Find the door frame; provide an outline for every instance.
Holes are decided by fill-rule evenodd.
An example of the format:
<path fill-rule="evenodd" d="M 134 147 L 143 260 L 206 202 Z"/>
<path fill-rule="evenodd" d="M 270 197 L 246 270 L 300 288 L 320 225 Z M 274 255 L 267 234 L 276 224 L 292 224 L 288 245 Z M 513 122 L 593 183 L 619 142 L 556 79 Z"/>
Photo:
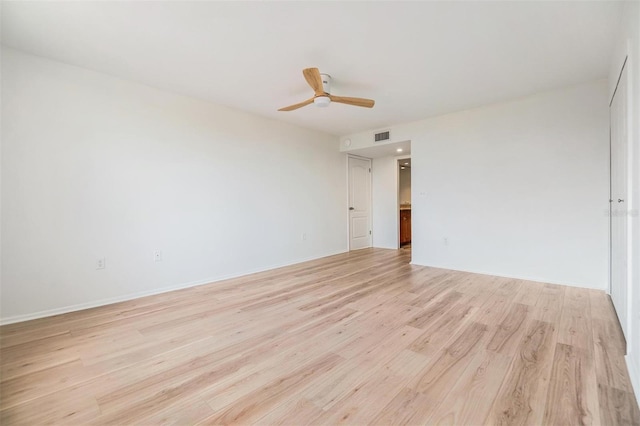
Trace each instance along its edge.
<path fill-rule="evenodd" d="M 347 243 L 348 251 L 352 251 L 351 244 L 351 223 L 349 211 L 350 195 L 350 175 L 349 158 L 352 158 L 369 161 L 371 170 L 369 174 L 369 214 L 370 236 L 370 244 L 368 248 L 373 247 L 373 211 L 372 194 L 373 184 L 372 180 L 373 168 L 373 159 L 366 157 L 348 153 L 346 157 L 346 178 L 347 182 L 346 201 L 347 208 L 346 209 L 347 233 Z"/>
<path fill-rule="evenodd" d="M 400 197 L 400 178 L 399 161 L 405 159 L 411 159 L 411 154 L 404 155 L 394 156 L 395 167 L 396 187 L 396 209 L 395 213 L 396 217 L 397 243 L 397 249 L 400 249 L 401 245 L 400 240 L 400 206 L 401 202 Z M 413 214 L 412 216 L 412 244 L 413 242 Z M 412 186 L 413 190 L 413 175 L 411 169 Z M 412 195 L 412 207 L 413 209 L 413 192 Z M 413 166 L 413 164 L 410 165 Z"/>

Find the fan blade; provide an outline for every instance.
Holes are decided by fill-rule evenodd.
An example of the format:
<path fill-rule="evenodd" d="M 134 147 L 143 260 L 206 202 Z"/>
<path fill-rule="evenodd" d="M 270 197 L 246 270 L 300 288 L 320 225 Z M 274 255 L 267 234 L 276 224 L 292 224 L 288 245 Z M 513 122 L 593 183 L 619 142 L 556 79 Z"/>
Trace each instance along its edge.
<path fill-rule="evenodd" d="M 360 98 L 348 97 L 344 97 L 329 95 L 332 102 L 342 103 L 345 104 L 362 107 L 371 108 L 374 106 L 375 102 L 376 101 L 368 99 Z"/>
<path fill-rule="evenodd" d="M 304 101 L 300 103 L 292 105 L 278 109 L 278 111 L 292 111 L 310 104 L 314 102 L 314 98 L 310 98 L 310 99 Z"/>
<path fill-rule="evenodd" d="M 320 74 L 318 68 L 308 68 L 303 70 L 303 74 L 306 80 L 311 87 L 314 91 L 316 96 L 322 95 L 325 93 L 323 88 L 322 79 Z"/>

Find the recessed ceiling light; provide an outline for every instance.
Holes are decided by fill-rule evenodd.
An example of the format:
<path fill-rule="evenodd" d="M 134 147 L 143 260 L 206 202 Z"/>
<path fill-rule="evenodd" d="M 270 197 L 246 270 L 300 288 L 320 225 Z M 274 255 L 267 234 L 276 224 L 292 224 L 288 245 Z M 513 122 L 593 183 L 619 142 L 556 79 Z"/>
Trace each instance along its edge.
<path fill-rule="evenodd" d="M 404 165 L 409 165 L 409 163 L 407 162 L 405 162 Z"/>
<path fill-rule="evenodd" d="M 395 151 L 400 152 L 404 151 L 403 150 L 402 148 L 399 148 Z"/>
<path fill-rule="evenodd" d="M 404 168 L 406 167 L 401 167 L 402 170 L 406 169 Z"/>

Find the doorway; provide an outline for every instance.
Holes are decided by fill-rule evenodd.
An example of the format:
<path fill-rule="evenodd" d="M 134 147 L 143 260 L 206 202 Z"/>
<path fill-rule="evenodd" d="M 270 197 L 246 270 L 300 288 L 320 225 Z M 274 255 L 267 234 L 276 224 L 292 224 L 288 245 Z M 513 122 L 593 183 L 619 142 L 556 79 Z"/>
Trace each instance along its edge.
<path fill-rule="evenodd" d="M 372 243 L 371 216 L 371 159 L 352 156 L 348 156 L 348 181 L 349 203 L 349 250 L 356 250 L 371 247 Z"/>
<path fill-rule="evenodd" d="M 627 68 L 625 59 L 610 106 L 610 148 L 611 152 L 610 183 L 610 294 L 623 332 L 627 339 L 628 313 L 628 262 L 627 201 L 628 175 L 627 171 L 628 151 L 627 96 Z"/>
<path fill-rule="evenodd" d="M 397 160 L 398 184 L 398 193 L 397 200 L 398 204 L 399 220 L 398 226 L 399 234 L 399 248 L 411 248 L 412 237 L 411 182 L 411 158 L 400 158 Z"/>

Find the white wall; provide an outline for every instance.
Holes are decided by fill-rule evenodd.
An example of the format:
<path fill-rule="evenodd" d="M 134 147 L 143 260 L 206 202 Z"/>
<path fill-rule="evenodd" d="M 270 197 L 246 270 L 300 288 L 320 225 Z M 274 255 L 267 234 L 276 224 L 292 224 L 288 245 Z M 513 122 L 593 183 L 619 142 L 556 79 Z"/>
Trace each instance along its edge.
<path fill-rule="evenodd" d="M 419 264 L 601 289 L 608 288 L 608 168 L 609 160 L 607 83 L 603 80 L 506 102 L 392 127 L 393 142 L 411 139 L 412 159 L 412 240 L 413 262 Z M 361 148 L 371 143 L 372 131 L 342 137 L 350 138 L 354 147 Z"/>
<path fill-rule="evenodd" d="M 624 18 L 620 28 L 620 32 L 611 63 L 611 70 L 609 78 L 609 99 L 612 97 L 624 59 L 627 55 L 628 94 L 629 158 L 629 193 L 626 198 L 630 214 L 628 220 L 628 231 L 630 236 L 628 293 L 629 297 L 629 304 L 628 308 L 629 316 L 627 343 L 628 354 L 627 363 L 634 387 L 636 396 L 640 395 L 640 218 L 638 214 L 640 207 L 640 2 L 634 1 L 625 1 Z"/>
<path fill-rule="evenodd" d="M 335 137 L 266 119 L 74 67 L 5 49 L 2 64 L 2 294 L 1 316 L 4 323 L 238 275 L 346 251 L 346 160 Z M 107 269 L 96 271 L 96 259 L 105 256 Z M 162 249 L 163 261 L 154 264 L 152 252 Z"/>
<path fill-rule="evenodd" d="M 397 195 L 398 187 L 397 158 L 392 156 L 374 158 L 372 162 L 372 225 L 373 247 L 383 248 L 397 249 L 399 240 L 398 217 L 398 204 Z"/>

